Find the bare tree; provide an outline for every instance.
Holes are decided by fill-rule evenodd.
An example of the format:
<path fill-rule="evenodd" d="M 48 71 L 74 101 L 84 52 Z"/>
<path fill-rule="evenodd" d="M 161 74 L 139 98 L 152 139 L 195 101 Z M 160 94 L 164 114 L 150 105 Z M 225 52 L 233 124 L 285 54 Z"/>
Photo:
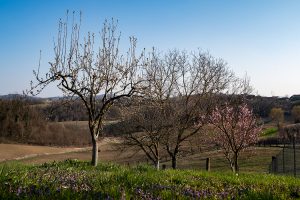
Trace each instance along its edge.
<path fill-rule="evenodd" d="M 172 168 L 176 169 L 178 156 L 185 153 L 184 145 L 186 145 L 192 137 L 201 132 L 204 125 L 208 123 L 208 117 L 217 103 L 219 102 L 219 98 L 224 96 L 223 93 L 229 92 L 246 91 L 244 86 L 249 84 L 248 78 L 242 82 L 235 78 L 232 72 L 228 70 L 227 65 L 223 60 L 214 58 L 208 53 L 204 53 L 200 51 L 194 53 L 189 57 L 187 53 L 182 51 L 174 50 L 168 52 L 162 57 L 154 51 L 148 60 L 148 65 L 146 71 L 147 81 L 144 98 L 147 102 L 148 111 L 154 109 L 156 112 L 150 111 L 147 116 L 147 110 L 142 111 L 146 113 L 139 115 L 139 125 L 143 127 L 138 134 L 130 134 L 125 137 L 125 143 L 129 146 L 134 146 L 142 149 L 149 158 L 157 165 L 159 158 L 159 148 L 156 146 L 163 146 L 172 161 Z"/>
<path fill-rule="evenodd" d="M 142 77 L 142 71 L 141 67 L 143 58 L 143 53 L 136 57 L 136 38 L 130 36 L 130 47 L 127 54 L 123 55 L 119 49 L 120 34 L 117 29 L 117 23 L 113 20 L 104 22 L 102 30 L 100 33 L 100 41 L 97 45 L 95 34 L 89 32 L 83 40 L 80 37 L 81 16 L 80 23 L 77 23 L 73 14 L 73 18 L 71 28 L 67 18 L 65 22 L 60 20 L 59 23 L 57 42 L 54 43 L 54 60 L 49 62 L 50 66 L 48 73 L 43 76 L 40 75 L 40 70 L 34 71 L 34 73 L 37 83 L 31 82 L 31 94 L 38 94 L 48 85 L 53 82 L 57 82 L 57 87 L 69 98 L 79 98 L 84 105 L 88 114 L 89 130 L 91 135 L 93 147 L 92 156 L 92 165 L 96 166 L 98 161 L 98 147 L 97 140 L 102 134 L 104 116 L 116 100 L 123 98 L 130 97 L 139 91 L 141 87 Z"/>
<path fill-rule="evenodd" d="M 126 125 L 132 126 L 127 129 L 131 131 L 129 131 L 125 134 L 123 138 L 123 142 L 122 146 L 127 149 L 132 148 L 136 152 L 142 151 L 151 162 L 153 163 L 158 171 L 160 167 L 160 162 L 162 155 L 162 142 L 165 136 L 165 129 L 167 125 L 168 121 L 167 116 L 164 111 L 164 109 L 151 105 L 142 105 L 141 107 L 132 117 L 128 118 Z M 123 129 L 124 132 L 124 126 Z"/>
<path fill-rule="evenodd" d="M 130 130 L 124 137 L 124 143 L 125 147 L 137 148 L 138 150 L 142 150 L 145 154 L 153 163 L 158 170 L 159 168 L 160 161 L 163 148 L 163 142 L 166 137 L 167 130 L 172 126 L 170 118 L 172 109 L 170 107 L 169 101 L 173 94 L 174 84 L 176 81 L 176 72 L 178 67 L 176 64 L 177 51 L 170 51 L 161 58 L 158 52 L 154 49 L 152 53 L 150 54 L 147 67 L 144 71 L 148 81 L 146 82 L 145 89 L 144 100 L 139 102 L 139 105 L 134 114 L 127 120 L 131 120 L 127 123 L 136 128 Z"/>
<path fill-rule="evenodd" d="M 177 159 L 180 152 L 182 152 L 183 143 L 200 132 L 202 128 L 207 122 L 207 117 L 211 111 L 213 106 L 217 101 L 217 97 L 229 87 L 233 77 L 233 73 L 227 69 L 227 65 L 223 60 L 212 57 L 209 53 L 204 53 L 199 51 L 192 54 L 190 60 L 187 55 L 187 54 L 183 52 L 177 55 L 176 60 L 179 67 L 177 72 L 176 87 L 174 90 L 174 97 L 171 101 L 173 109 L 173 115 L 172 126 L 168 131 L 168 136 L 164 143 L 166 149 L 172 160 L 172 166 L 175 170 L 177 166 Z"/>
<path fill-rule="evenodd" d="M 238 160 L 240 153 L 244 150 L 257 142 L 261 128 L 258 124 L 256 119 L 251 110 L 244 104 L 234 107 L 227 104 L 223 107 L 216 107 L 212 114 L 210 118 L 210 122 L 215 128 L 214 132 L 209 136 L 215 144 L 221 147 L 226 158 L 230 164 L 231 168 L 233 172 L 239 172 Z"/>

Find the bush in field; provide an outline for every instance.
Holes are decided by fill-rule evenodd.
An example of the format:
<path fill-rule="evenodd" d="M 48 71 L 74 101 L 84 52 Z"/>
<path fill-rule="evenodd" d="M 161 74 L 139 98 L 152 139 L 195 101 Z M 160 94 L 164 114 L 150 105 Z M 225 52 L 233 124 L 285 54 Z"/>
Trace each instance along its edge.
<path fill-rule="evenodd" d="M 284 112 L 282 108 L 272 108 L 269 115 L 271 119 L 277 123 L 277 127 L 280 128 L 280 124 L 284 121 Z"/>

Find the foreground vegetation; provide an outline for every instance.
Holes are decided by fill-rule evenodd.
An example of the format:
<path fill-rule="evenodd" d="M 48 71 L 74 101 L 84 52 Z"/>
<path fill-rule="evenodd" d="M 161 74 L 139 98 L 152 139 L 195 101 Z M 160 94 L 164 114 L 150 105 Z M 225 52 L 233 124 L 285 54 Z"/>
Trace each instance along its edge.
<path fill-rule="evenodd" d="M 63 162 L 46 164 L 36 166 L 13 163 L 0 165 L 0 199 L 128 199 L 132 198 L 137 199 L 192 199 L 196 198 L 219 199 L 292 199 L 300 197 L 300 180 L 290 177 L 277 176 L 265 174 L 245 174 L 235 175 L 231 173 L 216 173 L 202 171 L 184 170 L 170 170 L 158 171 L 148 166 L 139 166 L 131 168 L 124 167 L 112 164 L 101 164 L 96 167 L 92 167 L 89 163 L 75 160 L 68 160 Z"/>

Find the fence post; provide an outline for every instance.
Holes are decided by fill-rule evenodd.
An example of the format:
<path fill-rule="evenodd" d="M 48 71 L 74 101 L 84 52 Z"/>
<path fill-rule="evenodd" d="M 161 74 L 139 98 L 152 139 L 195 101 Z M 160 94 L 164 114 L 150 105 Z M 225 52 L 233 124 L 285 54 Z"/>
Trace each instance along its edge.
<path fill-rule="evenodd" d="M 273 173 L 277 173 L 277 158 L 274 156 L 272 156 L 272 171 Z"/>
<path fill-rule="evenodd" d="M 294 175 L 296 178 L 296 169 L 297 171 L 296 164 L 296 155 L 295 144 L 295 140 L 296 136 L 294 133 L 293 142 L 293 149 L 294 153 L 293 151 L 294 157 Z"/>
<path fill-rule="evenodd" d="M 210 158 L 206 158 L 206 171 L 210 171 Z"/>
<path fill-rule="evenodd" d="M 282 165 L 283 169 L 283 173 L 285 173 L 285 141 L 284 144 L 282 154 L 282 159 L 283 161 L 282 163 L 283 167 Z"/>

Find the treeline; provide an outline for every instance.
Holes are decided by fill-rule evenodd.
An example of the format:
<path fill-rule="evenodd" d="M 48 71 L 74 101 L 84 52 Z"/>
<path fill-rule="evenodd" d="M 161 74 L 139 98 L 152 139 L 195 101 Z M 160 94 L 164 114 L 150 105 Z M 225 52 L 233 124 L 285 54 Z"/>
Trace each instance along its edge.
<path fill-rule="evenodd" d="M 0 100 L 0 136 L 3 138 L 8 138 L 13 139 L 19 141 L 25 141 L 32 137 L 32 133 L 34 132 L 33 127 L 37 127 L 43 125 L 44 121 L 40 114 L 36 109 L 32 109 L 25 101 L 14 99 L 16 100 Z"/>
<path fill-rule="evenodd" d="M 42 115 L 42 118 L 48 121 L 56 122 L 71 121 L 88 121 L 88 116 L 84 107 L 80 101 L 76 101 L 68 102 L 63 98 L 28 98 L 24 100 L 18 95 L 6 95 L 4 96 L 0 96 L 0 101 L 5 102 L 14 101 L 20 99 L 28 104 L 26 105 L 31 105 L 37 108 L 37 112 Z M 284 111 L 284 115 L 288 118 L 292 115 L 292 109 L 296 106 L 300 106 L 300 95 L 294 95 L 289 98 L 285 97 L 282 98 L 278 97 L 268 97 L 251 95 L 247 95 L 246 98 L 247 104 L 253 108 L 254 115 L 264 118 L 268 118 L 273 107 L 274 108 L 280 108 Z M 106 116 L 106 120 L 111 120 L 120 119 L 122 116 L 122 107 L 125 102 L 117 102 L 109 111 Z"/>
<path fill-rule="evenodd" d="M 272 121 L 276 122 L 276 118 L 272 117 L 272 112 L 279 108 L 280 112 L 280 117 L 288 123 L 300 123 L 300 95 L 295 95 L 289 98 L 269 97 L 258 96 L 252 95 L 246 95 L 242 98 L 253 111 L 254 115 L 262 119 L 266 122 Z M 140 128 L 139 120 L 135 115 L 135 118 L 128 118 L 117 123 L 110 124 L 110 125 L 105 127 L 104 131 L 106 135 L 114 136 L 118 136 L 133 131 L 133 126 L 138 132 Z M 218 96 L 219 103 L 229 101 L 225 94 L 223 98 Z M 143 103 L 144 104 L 139 106 L 147 108 L 147 103 Z M 118 113 L 121 112 L 121 108 L 115 108 L 115 110 L 118 110 Z M 151 115 L 151 109 L 146 112 Z M 237 95 L 235 99 L 239 99 Z M 275 137 L 271 139 L 276 139 Z M 120 117 L 121 115 L 117 116 Z"/>
<path fill-rule="evenodd" d="M 61 100 L 54 100 L 49 103 L 49 105 L 45 106 L 41 106 L 39 107 L 40 111 L 44 116 L 46 120 L 54 122 L 73 121 L 86 121 L 88 120 L 88 116 L 86 112 L 86 110 L 83 104 L 79 101 L 67 101 L 63 99 L 59 99 Z M 106 116 L 106 120 L 114 120 L 120 118 L 121 118 L 121 104 L 116 103 L 116 105 L 109 110 Z"/>
<path fill-rule="evenodd" d="M 289 98 L 285 97 L 281 98 L 277 97 L 267 97 L 251 95 L 247 95 L 247 103 L 253 108 L 253 112 L 258 116 L 262 118 L 268 118 L 273 108 L 280 108 L 284 111 L 285 118 L 289 119 L 292 114 L 292 112 L 293 108 L 300 105 L 300 96 L 298 95 L 294 95 Z"/>
<path fill-rule="evenodd" d="M 88 119 L 84 106 L 78 101 L 67 102 L 62 99 L 46 100 L 39 99 L 35 101 L 19 98 L 21 97 L 17 96 L 9 99 L 0 99 L 0 141 L 8 141 L 35 144 L 44 145 L 56 145 L 60 146 L 71 145 L 85 145 L 90 144 L 90 136 L 88 132 L 87 126 L 80 125 L 76 125 L 76 123 L 60 123 L 58 122 L 73 121 L 87 121 Z M 270 119 L 270 115 L 272 108 L 282 108 L 285 119 L 290 119 L 292 114 L 292 109 L 299 104 L 299 99 L 294 96 L 290 98 L 264 97 L 251 95 L 245 96 L 245 98 L 248 105 L 252 108 L 255 115 L 265 119 Z M 124 134 L 126 131 L 125 127 L 128 127 L 128 120 L 122 120 L 124 112 L 123 107 L 126 107 L 125 102 L 117 102 L 108 112 L 106 118 L 107 121 L 121 121 L 117 123 L 104 127 L 104 134 L 111 136 L 118 136 Z M 135 120 L 130 123 L 137 123 L 139 120 Z M 144 101 L 144 106 L 147 105 Z"/>
<path fill-rule="evenodd" d="M 25 143 L 43 145 L 69 146 L 72 145 L 86 145 L 90 143 L 90 139 L 87 133 L 89 131 L 80 125 L 72 124 L 55 123 L 50 121 L 46 116 L 48 116 L 47 114 L 48 106 L 43 108 L 36 105 L 30 105 L 30 102 L 23 99 L 14 99 L 12 100 L 0 100 L 0 142 L 4 142 L 4 141 Z"/>

